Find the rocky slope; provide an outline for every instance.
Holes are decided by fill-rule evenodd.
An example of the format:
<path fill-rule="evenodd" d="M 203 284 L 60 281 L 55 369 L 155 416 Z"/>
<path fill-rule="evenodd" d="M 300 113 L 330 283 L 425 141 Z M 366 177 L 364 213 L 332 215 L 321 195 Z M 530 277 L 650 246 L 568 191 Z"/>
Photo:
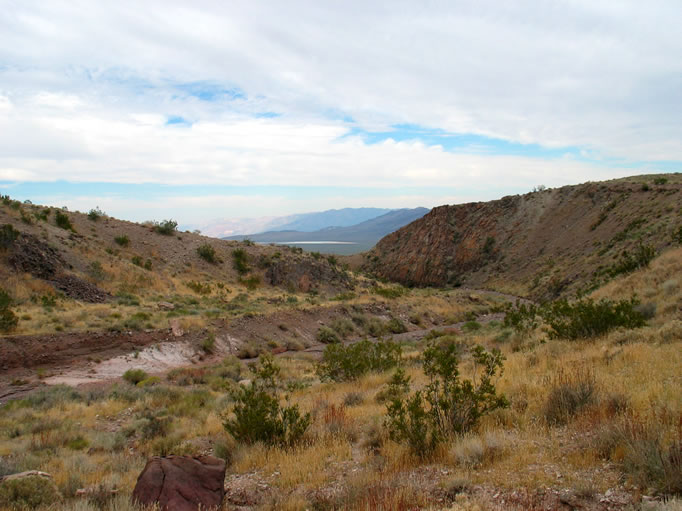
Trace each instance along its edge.
<path fill-rule="evenodd" d="M 103 302 L 120 293 L 150 294 L 165 296 L 208 282 L 242 288 L 245 282 L 252 287 L 278 286 L 293 292 L 300 291 L 337 292 L 349 289 L 355 283 L 350 275 L 324 258 L 314 258 L 297 250 L 284 247 L 265 246 L 215 239 L 188 232 L 171 231 L 164 236 L 151 223 L 141 224 L 118 220 L 103 214 L 88 215 L 18 202 L 5 195 L 0 202 L 0 278 L 4 283 L 0 287 L 6 289 L 17 304 L 57 293 L 80 302 Z M 241 271 L 237 271 L 235 261 L 236 254 L 241 254 Z M 207 251 L 204 258 L 198 251 L 202 248 Z"/>
<path fill-rule="evenodd" d="M 506 197 L 493 201 L 438 207 L 422 218 L 385 237 L 365 257 L 364 268 L 379 277 L 415 286 L 455 286 L 488 287 L 534 298 L 549 298 L 592 287 L 604 281 L 625 262 L 644 249 L 654 250 L 658 253 L 679 242 L 679 230 L 682 225 L 682 175 L 673 174 L 635 177 L 616 181 L 588 183 Z"/>

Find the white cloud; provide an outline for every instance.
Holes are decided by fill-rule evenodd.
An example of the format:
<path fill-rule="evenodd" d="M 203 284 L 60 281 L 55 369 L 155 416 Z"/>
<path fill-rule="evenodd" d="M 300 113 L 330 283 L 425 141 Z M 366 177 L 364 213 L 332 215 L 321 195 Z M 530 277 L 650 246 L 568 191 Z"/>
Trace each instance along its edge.
<path fill-rule="evenodd" d="M 332 3 L 303 0 L 288 2 L 186 2 L 167 0 L 105 2 L 26 0 L 0 10 L 0 180 L 51 180 L 258 185 L 309 185 L 390 187 L 433 186 L 469 188 L 490 185 L 512 189 L 543 183 L 549 186 L 619 176 L 637 172 L 565 158 L 552 159 L 484 154 L 455 154 L 419 143 L 387 141 L 370 146 L 353 137 L 340 138 L 352 125 L 373 131 L 405 122 L 458 133 L 472 133 L 549 147 L 576 147 L 592 159 L 635 161 L 682 161 L 682 39 L 678 36 L 682 5 L 678 0 L 599 2 L 589 0 L 500 2 L 491 0 L 420 3 L 397 1 L 383 4 L 354 1 Z M 181 84 L 189 82 L 244 91 L 233 100 L 203 101 Z M 181 116 L 192 125 L 165 125 L 168 116 Z M 253 118 L 261 112 L 278 112 L 282 117 Z"/>

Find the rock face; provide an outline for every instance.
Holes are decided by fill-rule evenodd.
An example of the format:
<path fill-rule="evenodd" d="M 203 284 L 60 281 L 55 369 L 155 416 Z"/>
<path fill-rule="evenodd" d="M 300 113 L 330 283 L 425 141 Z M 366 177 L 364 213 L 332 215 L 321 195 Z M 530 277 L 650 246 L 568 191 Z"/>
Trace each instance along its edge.
<path fill-rule="evenodd" d="M 132 500 L 144 505 L 158 504 L 159 508 L 164 511 L 192 511 L 212 509 L 219 507 L 222 503 L 224 495 L 224 482 L 226 466 L 225 461 L 211 456 L 194 457 L 178 456 L 153 457 L 148 463 L 139 477 L 132 495 Z"/>
<path fill-rule="evenodd" d="M 682 184 L 676 182 L 648 187 L 639 182 L 618 181 L 586 184 L 505 197 L 495 201 L 443 206 L 432 209 L 430 213 L 382 239 L 366 256 L 364 268 L 377 276 L 412 286 L 444 286 L 491 287 L 513 294 L 548 300 L 567 294 L 589 284 L 601 267 L 616 264 L 624 250 L 635 252 L 640 242 L 652 246 L 658 253 L 672 244 L 671 227 L 680 224 L 675 216 L 682 200 Z"/>
<path fill-rule="evenodd" d="M 284 287 L 293 291 L 308 292 L 317 288 L 322 284 L 338 290 L 352 288 L 354 284 L 349 274 L 341 269 L 322 261 L 316 261 L 305 258 L 298 260 L 282 260 L 273 262 L 266 272 L 266 278 L 271 285 Z"/>

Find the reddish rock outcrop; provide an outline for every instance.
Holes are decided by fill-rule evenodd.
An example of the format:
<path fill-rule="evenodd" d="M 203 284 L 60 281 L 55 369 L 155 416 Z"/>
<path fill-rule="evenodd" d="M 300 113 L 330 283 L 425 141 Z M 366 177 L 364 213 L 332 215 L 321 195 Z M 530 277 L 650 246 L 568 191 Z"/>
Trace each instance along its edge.
<path fill-rule="evenodd" d="M 157 504 L 162 511 L 193 511 L 219 508 L 222 503 L 224 496 L 224 482 L 226 466 L 225 461 L 211 456 L 194 457 L 178 456 L 153 457 L 140 475 L 132 495 L 132 500 L 143 505 L 150 505 Z"/>
<path fill-rule="evenodd" d="M 649 188 L 641 183 L 622 181 L 591 183 L 505 197 L 499 200 L 437 207 L 421 218 L 383 238 L 366 256 L 364 268 L 376 276 L 411 286 L 447 286 L 490 287 L 513 294 L 529 296 L 540 299 L 551 299 L 590 285 L 600 269 L 616 263 L 625 251 L 635 251 L 639 243 L 650 245 L 658 252 L 672 245 L 671 227 L 680 224 L 676 217 L 682 197 L 682 184 L 670 183 Z"/>

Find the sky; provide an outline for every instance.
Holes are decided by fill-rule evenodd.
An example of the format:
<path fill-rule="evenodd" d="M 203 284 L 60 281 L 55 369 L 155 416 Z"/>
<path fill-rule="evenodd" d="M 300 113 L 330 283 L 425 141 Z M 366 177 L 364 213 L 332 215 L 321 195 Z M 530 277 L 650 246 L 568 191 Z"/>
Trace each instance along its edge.
<path fill-rule="evenodd" d="M 85 211 L 97 206 L 112 216 L 138 221 L 173 218 L 183 225 L 199 226 L 217 218 L 263 217 L 347 207 L 425 207 L 497 198 L 527 191 L 540 184 L 551 187 L 647 173 L 682 172 L 682 3 L 678 0 L 627 1 L 555 0 L 410 2 L 320 1 L 156 1 L 0 0 L 0 192 L 21 200 Z"/>

